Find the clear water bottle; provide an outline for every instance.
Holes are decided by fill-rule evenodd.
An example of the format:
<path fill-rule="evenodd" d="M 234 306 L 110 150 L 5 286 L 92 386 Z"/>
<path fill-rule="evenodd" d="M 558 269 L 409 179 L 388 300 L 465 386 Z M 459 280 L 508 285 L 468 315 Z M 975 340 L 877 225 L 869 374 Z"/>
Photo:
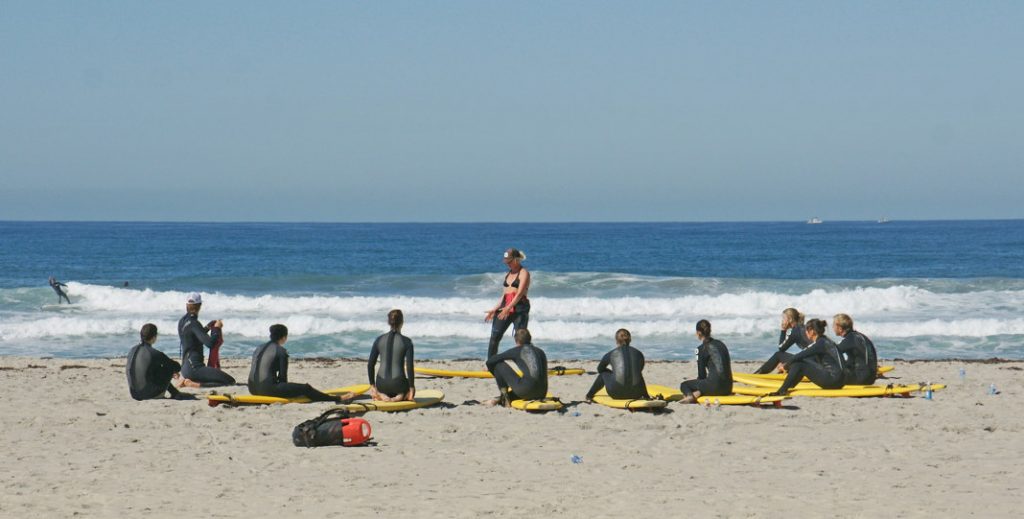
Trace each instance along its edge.
<path fill-rule="evenodd" d="M 570 459 L 573 464 L 581 464 L 583 463 L 583 459 L 581 456 L 573 454 Z"/>
<path fill-rule="evenodd" d="M 931 382 L 927 382 L 924 393 L 924 398 L 927 400 L 932 400 L 933 398 L 933 391 Z"/>
<path fill-rule="evenodd" d="M 959 376 L 961 383 L 965 381 L 966 373 L 965 367 L 961 367 L 959 370 Z"/>
<path fill-rule="evenodd" d="M 991 385 L 990 383 L 988 394 L 991 395 L 995 395 L 999 394 L 999 392 L 996 386 L 993 382 Z"/>
<path fill-rule="evenodd" d="M 714 406 L 717 412 L 721 410 L 721 405 L 720 400 L 716 398 L 714 401 Z"/>
<path fill-rule="evenodd" d="M 577 417 L 581 416 L 581 415 L 580 411 L 576 410 L 575 410 L 568 415 L 572 417 Z"/>

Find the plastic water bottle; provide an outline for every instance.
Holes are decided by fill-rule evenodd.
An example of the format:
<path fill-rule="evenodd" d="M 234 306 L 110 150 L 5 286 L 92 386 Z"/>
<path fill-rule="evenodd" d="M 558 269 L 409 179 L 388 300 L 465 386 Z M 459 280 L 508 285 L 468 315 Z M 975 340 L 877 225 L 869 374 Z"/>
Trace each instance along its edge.
<path fill-rule="evenodd" d="M 999 393 L 995 384 L 991 383 L 989 389 L 988 394 L 991 395 L 998 395 Z"/>
<path fill-rule="evenodd" d="M 965 381 L 966 373 L 966 372 L 965 368 L 961 367 L 959 370 L 959 376 L 962 383 Z"/>
<path fill-rule="evenodd" d="M 581 416 L 581 415 L 580 411 L 576 410 L 570 413 L 571 418 L 572 417 L 577 417 Z"/>
<path fill-rule="evenodd" d="M 573 464 L 582 464 L 584 459 L 580 456 L 573 454 L 570 459 Z"/>
<path fill-rule="evenodd" d="M 933 391 L 931 382 L 928 382 L 926 386 L 924 394 L 924 398 L 927 400 L 932 400 L 933 398 Z"/>
<path fill-rule="evenodd" d="M 721 405 L 720 400 L 716 398 L 714 401 L 714 406 L 717 412 L 721 410 Z"/>

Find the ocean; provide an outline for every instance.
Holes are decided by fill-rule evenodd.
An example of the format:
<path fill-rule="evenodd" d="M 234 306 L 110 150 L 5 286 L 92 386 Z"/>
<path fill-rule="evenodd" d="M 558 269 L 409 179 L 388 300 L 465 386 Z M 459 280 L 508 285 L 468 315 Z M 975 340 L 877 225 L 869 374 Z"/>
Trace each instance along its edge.
<path fill-rule="evenodd" d="M 0 222 L 0 354 L 78 358 L 122 356 L 137 342 L 140 325 L 155 322 L 162 333 L 156 347 L 177 358 L 176 324 L 189 291 L 204 294 L 201 320 L 220 318 L 225 324 L 224 356 L 249 356 L 255 346 L 265 341 L 269 325 L 282 322 L 290 328 L 289 350 L 294 357 L 365 357 L 374 338 L 387 330 L 386 312 L 401 307 L 406 317 L 405 330 L 421 358 L 484 357 L 490 326 L 482 318 L 501 296 L 502 253 L 508 246 L 522 249 L 532 275 L 530 328 L 535 342 L 553 358 L 596 359 L 614 345 L 614 331 L 626 327 L 648 359 L 692 359 L 697 342 L 693 333 L 697 319 L 710 319 L 715 336 L 726 343 L 735 359 L 765 359 L 776 347 L 781 311 L 792 305 L 811 317 L 827 318 L 844 311 L 855 319 L 855 327 L 872 338 L 882 358 L 1024 358 L 1024 221 L 908 221 L 878 222 L 672 223 L 425 224 L 222 223 Z M 46 279 L 52 275 L 67 283 L 73 305 L 60 306 Z M 512 345 L 510 331 L 502 347 Z"/>

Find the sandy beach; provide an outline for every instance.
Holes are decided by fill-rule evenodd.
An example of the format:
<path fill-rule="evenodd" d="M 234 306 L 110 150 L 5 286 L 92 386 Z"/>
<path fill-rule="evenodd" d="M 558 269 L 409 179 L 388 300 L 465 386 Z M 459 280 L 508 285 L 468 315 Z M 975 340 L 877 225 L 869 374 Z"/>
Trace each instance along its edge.
<path fill-rule="evenodd" d="M 128 397 L 122 359 L 79 360 L 0 357 L 0 418 L 3 428 L 0 515 L 7 517 L 201 516 L 205 517 L 298 516 L 316 517 L 423 516 L 671 516 L 697 514 L 722 517 L 835 516 L 850 517 L 1017 516 L 1022 482 L 1024 400 L 1020 400 L 1023 363 L 895 362 L 894 382 L 931 381 L 950 385 L 930 401 L 921 397 L 870 399 L 794 399 L 784 408 L 723 407 L 718 409 L 672 403 L 662 414 L 631 413 L 582 402 L 565 412 L 540 415 L 464 403 L 495 395 L 493 380 L 417 379 L 418 388 L 444 390 L 446 405 L 397 414 L 369 413 L 376 445 L 356 448 L 295 448 L 290 441 L 293 426 L 330 406 L 317 404 L 236 408 L 167 400 L 136 402 Z M 324 388 L 365 382 L 365 364 L 358 360 L 294 360 L 290 378 Z M 645 373 L 649 383 L 673 384 L 696 371 L 692 362 L 651 362 Z M 593 377 L 587 375 L 552 378 L 552 392 L 567 402 L 581 400 Z M 225 369 L 241 380 L 247 376 L 248 360 L 226 359 Z M 419 363 L 420 366 L 477 369 L 473 361 Z M 594 369 L 595 362 L 559 361 L 561 365 Z M 750 371 L 754 364 L 737 362 L 736 371 Z M 1002 394 L 986 394 L 993 382 Z M 583 457 L 580 465 L 569 461 L 573 454 Z M 243 385 L 228 391 L 247 393 Z"/>

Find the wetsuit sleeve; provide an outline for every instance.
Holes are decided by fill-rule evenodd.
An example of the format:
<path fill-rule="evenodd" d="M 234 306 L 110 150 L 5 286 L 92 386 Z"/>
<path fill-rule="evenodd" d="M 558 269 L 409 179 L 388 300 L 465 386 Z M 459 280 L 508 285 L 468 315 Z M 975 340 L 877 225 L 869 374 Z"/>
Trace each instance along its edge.
<path fill-rule="evenodd" d="M 610 371 L 608 367 L 610 363 L 611 357 L 611 352 L 608 352 L 601 360 L 598 365 L 597 369 L 597 373 L 607 372 Z"/>
<path fill-rule="evenodd" d="M 517 351 L 515 351 L 521 348 L 515 347 L 500 353 L 496 354 L 487 360 L 485 364 L 489 370 L 499 363 L 508 360 L 514 360 L 518 358 Z"/>
<path fill-rule="evenodd" d="M 369 357 L 367 366 L 368 380 L 371 386 L 375 385 L 375 365 L 380 354 L 380 352 L 377 343 L 379 341 L 379 337 L 374 343 L 371 349 Z"/>
<path fill-rule="evenodd" d="M 408 383 L 410 389 L 414 388 L 415 373 L 414 372 L 414 350 L 412 341 L 408 339 L 408 345 L 406 349 L 406 371 Z"/>
<path fill-rule="evenodd" d="M 282 347 L 278 346 L 279 350 L 278 354 L 276 357 L 277 362 L 278 380 L 277 378 L 278 383 L 288 383 L 288 373 L 289 357 L 287 351 Z"/>
<path fill-rule="evenodd" d="M 162 368 L 170 368 L 170 372 L 180 372 L 181 368 L 180 363 L 169 358 L 167 355 L 160 351 L 153 349 L 153 364 L 161 367 Z"/>
<path fill-rule="evenodd" d="M 805 358 L 818 355 L 824 353 L 826 341 L 822 340 L 819 340 L 810 346 L 794 355 L 787 364 L 788 365 Z"/>
<path fill-rule="evenodd" d="M 702 345 L 698 350 L 698 380 L 706 380 L 708 371 L 707 367 L 710 356 L 706 345 Z"/>
<path fill-rule="evenodd" d="M 790 333 L 787 337 L 784 331 L 780 334 L 780 340 L 779 351 L 785 352 L 793 345 L 797 343 L 797 337 L 796 328 L 792 328 Z"/>
<path fill-rule="evenodd" d="M 189 330 L 194 336 L 208 348 L 212 348 L 216 341 L 216 336 L 218 336 L 220 332 L 218 328 L 214 328 L 209 335 L 198 322 L 194 319 L 190 321 Z"/>

